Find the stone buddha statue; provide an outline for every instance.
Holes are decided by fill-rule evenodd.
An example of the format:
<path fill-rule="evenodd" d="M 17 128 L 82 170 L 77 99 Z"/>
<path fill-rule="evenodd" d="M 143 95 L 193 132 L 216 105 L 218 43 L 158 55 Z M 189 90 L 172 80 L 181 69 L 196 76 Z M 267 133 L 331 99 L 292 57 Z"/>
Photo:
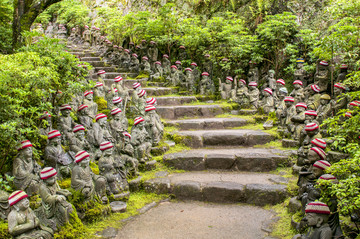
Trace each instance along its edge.
<path fill-rule="evenodd" d="M 259 106 L 263 108 L 265 114 L 269 114 L 269 113 L 274 111 L 274 102 L 273 93 L 271 89 L 269 88 L 265 88 L 263 94 L 264 96 Z"/>
<path fill-rule="evenodd" d="M 249 82 L 249 89 L 247 95 L 252 109 L 256 109 L 258 108 L 259 96 L 260 93 L 258 88 L 257 87 L 257 83 L 255 82 Z"/>
<path fill-rule="evenodd" d="M 99 114 L 97 114 L 95 118 L 96 119 L 96 123 L 93 124 L 94 136 L 94 142 L 89 142 L 92 143 L 93 143 L 96 148 L 98 148 L 102 142 L 106 141 L 115 142 L 115 140 L 112 136 L 110 132 L 110 128 L 108 123 L 107 121 L 107 117 L 105 114 L 101 113 Z"/>
<path fill-rule="evenodd" d="M 135 158 L 137 158 L 141 164 L 151 159 L 150 150 L 151 150 L 152 140 L 145 128 L 144 120 L 142 117 L 138 117 L 134 119 L 134 124 L 131 131 L 131 143 L 134 148 L 135 152 Z"/>
<path fill-rule="evenodd" d="M 138 59 L 138 55 L 134 53 L 131 56 L 130 65 L 129 63 L 129 68 L 130 72 L 135 73 L 139 73 L 139 71 L 140 63 Z"/>
<path fill-rule="evenodd" d="M 162 138 L 164 130 L 164 126 L 162 122 L 161 121 L 160 117 L 156 112 L 156 107 L 152 105 L 147 105 L 145 109 L 145 127 L 152 140 L 152 146 L 157 146 Z"/>
<path fill-rule="evenodd" d="M 179 72 L 177 66 L 173 65 L 171 67 L 171 71 L 169 76 L 166 79 L 167 82 L 166 85 L 173 86 L 178 86 L 180 83 L 180 79 Z"/>
<path fill-rule="evenodd" d="M 164 75 L 167 76 L 170 74 L 171 68 L 171 63 L 169 59 L 169 56 L 166 54 L 164 54 L 162 60 L 162 64 L 164 72 Z"/>
<path fill-rule="evenodd" d="M 335 116 L 341 109 L 345 109 L 347 106 L 347 98 L 342 94 L 344 94 L 346 90 L 345 86 L 341 83 L 336 83 L 334 86 L 334 95 L 335 99 L 331 101 L 331 103 Z"/>
<path fill-rule="evenodd" d="M 121 156 L 125 162 L 126 172 L 127 170 L 127 175 L 133 177 L 137 175 L 138 173 L 138 166 L 139 162 L 138 161 L 134 156 L 135 154 L 134 149 L 131 143 L 131 136 L 128 132 L 124 131 L 123 134 L 123 138 L 124 142 L 121 149 L 120 150 Z"/>
<path fill-rule="evenodd" d="M 248 94 L 248 90 L 247 85 L 245 80 L 241 79 L 239 79 L 237 84 L 236 87 L 236 100 L 235 100 L 241 107 L 245 107 L 248 106 L 249 102 Z M 237 80 L 235 77 L 235 81 Z"/>
<path fill-rule="evenodd" d="M 320 90 L 319 86 L 313 84 L 308 87 L 305 94 L 308 98 L 307 98 L 306 102 L 308 109 L 316 111 L 320 104 L 320 99 L 321 95 L 320 94 Z"/>
<path fill-rule="evenodd" d="M 117 141 L 123 138 L 123 134 L 122 133 L 128 129 L 128 120 L 122 110 L 118 108 L 115 108 L 111 110 L 112 119 L 111 120 L 109 123 L 113 137 L 116 141 Z"/>
<path fill-rule="evenodd" d="M 329 64 L 327 61 L 321 61 L 318 65 L 317 70 L 314 76 L 314 83 L 319 86 L 320 92 L 320 93 L 328 91 L 329 83 L 330 79 L 330 75 Z"/>
<path fill-rule="evenodd" d="M 219 78 L 219 91 L 222 99 L 227 100 L 235 100 L 236 91 L 234 87 L 233 86 L 234 79 L 231 76 L 227 76 L 225 80 L 225 84 L 224 82 L 223 84 Z"/>
<path fill-rule="evenodd" d="M 249 62 L 250 68 L 248 74 L 248 82 L 254 82 L 258 83 L 259 79 L 259 71 L 257 67 L 256 68 L 256 63 L 252 61 Z"/>
<path fill-rule="evenodd" d="M 184 81 L 182 85 L 183 89 L 187 91 L 191 94 L 195 93 L 196 92 L 195 83 L 195 79 L 193 74 L 193 70 L 190 68 L 185 68 L 185 77 Z"/>
<path fill-rule="evenodd" d="M 89 109 L 87 105 L 80 105 L 78 109 L 78 119 L 81 125 L 82 125 L 88 129 L 92 128 L 93 122 L 93 118 L 90 114 L 90 113 Z"/>
<path fill-rule="evenodd" d="M 204 72 L 200 75 L 202 76 L 201 80 L 199 84 L 199 91 L 200 95 L 213 95 L 215 92 L 215 87 L 214 83 L 211 78 L 210 80 L 210 74 L 208 72 Z"/>
<path fill-rule="evenodd" d="M 300 138 L 301 133 L 305 125 L 304 126 L 305 116 L 305 110 L 307 109 L 307 105 L 304 103 L 297 103 L 295 107 L 296 107 L 296 114 L 294 114 L 291 118 L 291 122 L 288 126 L 288 130 L 291 132 L 293 140 L 299 140 Z"/>
<path fill-rule="evenodd" d="M 72 194 L 68 190 L 64 189 L 61 189 L 56 181 L 56 175 L 57 173 L 55 169 L 50 167 L 46 167 L 41 171 L 40 176 L 43 182 L 40 186 L 40 196 L 42 200 L 42 204 L 41 209 L 38 214 L 39 218 L 43 219 L 42 222 L 53 230 L 56 231 L 61 227 L 68 223 L 70 219 L 70 215 L 73 211 L 73 207 L 69 202 L 65 199 Z"/>
<path fill-rule="evenodd" d="M 30 207 L 30 203 L 28 199 L 28 195 L 22 191 L 15 191 L 10 195 L 8 200 L 10 205 L 12 209 L 8 216 L 8 228 L 11 235 L 16 239 L 40 238 L 43 239 L 53 239 L 53 230 L 42 225 L 41 225 L 40 221 Z"/>
<path fill-rule="evenodd" d="M 151 81 L 156 81 L 160 80 L 160 77 L 163 77 L 163 69 L 160 61 L 156 61 L 154 64 L 154 70 L 150 76 L 149 79 Z"/>
<path fill-rule="evenodd" d="M 39 118 L 40 120 L 40 127 L 39 125 L 40 134 L 43 135 L 47 136 L 48 132 L 52 131 L 52 127 L 51 114 L 47 112 L 43 112 L 45 113 Z"/>
<path fill-rule="evenodd" d="M 73 135 L 73 134 L 72 130 L 75 125 L 75 123 L 73 119 L 70 115 L 71 110 L 72 110 L 71 106 L 67 104 L 64 104 L 60 106 L 61 116 L 59 116 L 57 124 L 59 130 L 65 137 L 64 136 L 64 141 L 67 143 L 69 140 Z"/>
<path fill-rule="evenodd" d="M 98 111 L 98 106 L 96 102 L 94 102 L 93 97 L 94 95 L 92 91 L 85 91 L 84 96 L 83 105 L 85 105 L 89 108 L 87 109 L 88 111 L 89 115 L 93 120 Z M 104 98 L 106 96 L 104 95 L 102 90 L 104 89 L 101 82 L 98 82 L 96 85 L 98 86 L 94 88 L 96 89 L 95 91 L 97 96 L 100 97 Z"/>
<path fill-rule="evenodd" d="M 324 120 L 332 116 L 333 110 L 331 104 L 329 104 L 331 100 L 331 97 L 327 94 L 322 94 L 320 98 L 320 105 L 317 110 L 317 115 L 318 115 L 316 119 L 319 123 L 320 124 L 322 124 Z"/>
<path fill-rule="evenodd" d="M 297 80 L 293 82 L 294 89 L 290 94 L 290 96 L 294 97 L 295 101 L 295 105 L 296 104 L 300 102 L 304 102 L 305 100 L 305 92 L 303 86 L 303 82 L 299 80 Z"/>
<path fill-rule="evenodd" d="M 303 83 L 303 87 L 306 87 L 308 85 L 307 78 L 307 72 L 303 68 L 305 61 L 303 58 L 298 58 L 296 61 L 296 71 L 295 69 L 293 80 L 295 81 L 299 81 Z M 299 101 L 302 102 L 302 100 Z M 298 103 L 297 101 L 296 103 Z"/>
<path fill-rule="evenodd" d="M 340 72 L 337 78 L 337 82 L 344 82 L 344 79 L 345 81 L 347 74 L 348 76 L 348 66 L 346 64 L 342 64 L 340 67 Z"/>
<path fill-rule="evenodd" d="M 31 196 L 38 193 L 40 180 L 39 175 L 41 168 L 32 157 L 33 153 L 31 141 L 27 140 L 21 142 L 18 148 L 19 153 L 15 158 L 13 162 L 13 168 L 12 173 L 14 177 L 14 185 L 16 189 L 22 190 L 26 192 Z"/>
<path fill-rule="evenodd" d="M 198 68 L 198 67 L 197 63 L 193 62 L 192 61 L 191 66 L 192 71 L 194 78 L 194 84 L 197 89 L 197 85 L 198 86 L 201 76 L 201 73 L 199 69 Z"/>
<path fill-rule="evenodd" d="M 140 67 L 142 71 L 147 73 L 150 77 L 151 72 L 152 74 L 151 66 L 149 62 L 149 61 L 148 57 L 144 56 L 142 58 L 142 62 L 140 66 Z M 170 68 L 169 66 L 169 70 L 170 72 Z"/>

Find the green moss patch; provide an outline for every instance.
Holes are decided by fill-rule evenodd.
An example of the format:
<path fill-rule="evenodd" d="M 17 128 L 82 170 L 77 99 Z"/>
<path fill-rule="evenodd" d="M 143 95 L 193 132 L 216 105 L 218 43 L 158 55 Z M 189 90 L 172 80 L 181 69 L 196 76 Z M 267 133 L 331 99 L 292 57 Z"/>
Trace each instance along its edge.
<path fill-rule="evenodd" d="M 8 223 L 0 219 L 0 238 L 11 238 L 11 236 L 8 230 Z"/>

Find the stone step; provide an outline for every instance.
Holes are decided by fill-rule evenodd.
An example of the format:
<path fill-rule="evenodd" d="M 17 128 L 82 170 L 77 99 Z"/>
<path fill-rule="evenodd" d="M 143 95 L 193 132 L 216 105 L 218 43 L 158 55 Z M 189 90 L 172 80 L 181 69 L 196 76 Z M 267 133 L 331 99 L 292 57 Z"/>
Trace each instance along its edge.
<path fill-rule="evenodd" d="M 105 67 L 95 67 L 95 72 L 98 72 L 100 70 L 105 70 L 107 72 L 117 72 L 117 70 L 115 66 L 107 67 L 103 66 Z"/>
<path fill-rule="evenodd" d="M 96 67 L 101 67 L 105 66 L 105 62 L 101 61 L 85 61 L 87 62 L 93 66 Z"/>
<path fill-rule="evenodd" d="M 99 57 L 82 57 L 81 60 L 82 61 L 88 62 L 97 61 L 101 61 L 101 58 Z"/>
<path fill-rule="evenodd" d="M 194 130 L 213 129 L 223 129 L 236 127 L 240 127 L 245 125 L 249 122 L 245 119 L 239 118 L 202 118 L 198 119 L 192 119 L 178 120 L 168 121 L 164 124 L 168 126 L 173 126 L 177 127 L 181 130 L 189 130 L 196 129 Z M 163 98 L 162 97 L 159 97 L 158 99 L 157 97 L 158 105 L 161 105 L 159 100 Z"/>
<path fill-rule="evenodd" d="M 105 80 L 112 80 L 117 76 L 121 75 L 124 78 L 132 78 L 137 76 L 137 74 L 136 73 L 122 72 L 106 72 L 105 75 Z M 98 77 L 95 73 L 92 77 L 92 79 L 97 79 Z"/>
<path fill-rule="evenodd" d="M 147 86 L 152 87 L 163 87 L 165 84 L 165 82 L 147 82 Z"/>
<path fill-rule="evenodd" d="M 226 107 L 219 105 L 187 105 L 183 106 L 158 106 L 157 108 L 157 112 L 162 118 L 172 120 L 179 119 L 185 117 L 195 118 L 198 117 L 213 117 L 217 115 L 222 114 L 226 112 L 230 112 L 230 107 Z"/>
<path fill-rule="evenodd" d="M 183 138 L 182 142 L 187 146 L 194 148 L 198 148 L 212 146 L 249 146 L 265 144 L 275 139 L 275 136 L 267 133 L 260 130 L 236 129 L 229 129 L 225 130 L 210 130 L 188 131 L 179 131 L 175 133 Z"/>
<path fill-rule="evenodd" d="M 165 177 L 151 179 L 144 182 L 144 187 L 147 192 L 152 192 L 160 194 L 166 193 L 175 195 L 176 198 L 180 199 L 212 202 L 225 203 L 244 203 L 262 206 L 269 204 L 273 205 L 282 202 L 287 196 L 286 179 L 274 174 L 264 173 L 232 172 L 211 171 L 207 172 L 191 172 L 171 174 Z"/>
<path fill-rule="evenodd" d="M 197 101 L 196 97 L 194 96 L 166 96 L 164 97 L 158 97 L 157 100 L 157 105 L 160 106 L 168 106 L 181 105 L 194 102 Z M 150 83 L 149 81 L 148 83 Z"/>
<path fill-rule="evenodd" d="M 223 170 L 240 171 L 263 172 L 268 172 L 277 169 L 278 166 L 288 164 L 290 152 L 276 149 L 252 148 L 218 148 L 214 149 L 199 149 L 189 150 L 177 153 L 163 155 L 163 162 L 168 166 L 177 169 L 191 171 L 196 171 L 214 169 Z"/>

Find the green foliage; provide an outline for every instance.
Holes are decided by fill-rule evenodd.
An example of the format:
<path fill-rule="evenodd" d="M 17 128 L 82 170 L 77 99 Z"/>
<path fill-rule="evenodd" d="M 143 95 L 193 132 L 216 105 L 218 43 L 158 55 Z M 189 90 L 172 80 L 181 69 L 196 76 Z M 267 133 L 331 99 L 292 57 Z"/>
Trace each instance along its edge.
<path fill-rule="evenodd" d="M 11 236 L 8 230 L 8 223 L 4 221 L 1 218 L 0 220 L 0 238 L 11 238 Z"/>
<path fill-rule="evenodd" d="M 16 148 L 17 143 L 25 139 L 29 139 L 37 147 L 40 139 L 38 128 L 39 123 L 39 118 L 44 111 L 53 112 L 53 107 L 56 107 L 63 103 L 68 103 L 73 94 L 83 92 L 87 85 L 84 77 L 88 72 L 84 69 L 78 67 L 78 60 L 68 53 L 64 51 L 64 46 L 57 40 L 45 38 L 35 44 L 29 45 L 20 49 L 18 53 L 11 55 L 0 55 L 0 116 L 1 120 L 0 127 L 0 132 L 2 136 L 0 140 L 0 171 L 10 171 L 12 159 L 17 153 Z M 39 158 L 39 152 L 34 150 L 35 159 Z"/>
<path fill-rule="evenodd" d="M 89 24 L 90 20 L 89 15 L 90 9 L 83 4 L 80 0 L 63 0 L 59 2 L 50 6 L 48 9 L 38 16 L 36 22 L 42 23 L 44 25 L 48 24 L 52 20 L 55 15 L 56 17 L 57 23 L 64 24 L 70 29 L 77 26 L 83 27 L 88 24 Z"/>
<path fill-rule="evenodd" d="M 13 0 L 4 0 L 0 1 L 0 53 L 4 54 L 12 51 L 12 46 L 11 48 L 12 40 L 12 29 L 11 27 L 13 15 Z"/>
<path fill-rule="evenodd" d="M 5 174 L 4 177 L 0 177 L 0 190 L 1 190 L 5 191 L 10 192 L 14 191 L 12 185 L 13 187 L 13 183 L 14 177 L 10 176 L 7 174 Z"/>
<path fill-rule="evenodd" d="M 61 187 L 59 188 L 66 189 L 67 189 L 71 187 L 71 178 L 66 178 L 68 179 L 64 179 L 60 181 L 57 181 L 59 186 Z"/>
<path fill-rule="evenodd" d="M 97 175 L 99 175 L 99 168 L 97 164 L 93 162 L 90 162 L 90 167 L 93 173 Z"/>
<path fill-rule="evenodd" d="M 94 102 L 97 103 L 98 107 L 98 110 L 99 112 L 107 109 L 107 102 L 104 98 L 100 97 L 95 97 Z"/>

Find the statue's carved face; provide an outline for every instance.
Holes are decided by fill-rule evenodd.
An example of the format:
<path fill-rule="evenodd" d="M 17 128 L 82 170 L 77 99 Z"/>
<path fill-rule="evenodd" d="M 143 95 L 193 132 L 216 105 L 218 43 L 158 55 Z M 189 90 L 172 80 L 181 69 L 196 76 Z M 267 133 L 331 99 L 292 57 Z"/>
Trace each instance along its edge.
<path fill-rule="evenodd" d="M 61 113 L 64 117 L 68 117 L 70 114 L 70 110 L 68 109 L 64 110 L 62 110 Z"/>
<path fill-rule="evenodd" d="M 258 87 L 254 86 L 249 86 L 250 91 L 251 90 L 254 90 Z"/>
<path fill-rule="evenodd" d="M 84 168 L 88 167 L 89 165 L 90 160 L 91 159 L 87 158 L 85 159 L 80 162 L 80 166 Z"/>
<path fill-rule="evenodd" d="M 297 63 L 297 68 L 299 69 L 303 68 L 303 64 L 299 63 Z"/>
<path fill-rule="evenodd" d="M 28 209 L 30 204 L 28 198 L 25 198 L 23 199 L 14 205 L 16 205 L 16 207 L 18 207 L 20 211 L 24 211 L 24 210 Z"/>
<path fill-rule="evenodd" d="M 292 106 L 293 104 L 293 102 L 287 101 L 286 100 L 285 105 L 287 108 L 288 108 Z"/>
<path fill-rule="evenodd" d="M 311 227 L 314 226 L 316 226 L 321 218 L 315 213 L 306 213 L 307 224 Z"/>
<path fill-rule="evenodd" d="M 323 176 L 324 170 L 321 169 L 316 167 L 312 167 L 312 172 L 317 178 L 321 176 L 322 174 Z"/>
<path fill-rule="evenodd" d="M 299 84 L 295 84 L 294 87 L 294 88 L 298 90 L 299 89 L 303 87 Z"/>
<path fill-rule="evenodd" d="M 269 76 L 270 78 L 274 78 L 275 74 L 275 72 L 271 71 L 269 71 Z"/>
<path fill-rule="evenodd" d="M 81 139 L 81 140 L 85 138 L 85 131 L 84 130 L 80 130 L 75 133 L 76 138 Z"/>
<path fill-rule="evenodd" d="M 309 115 L 305 115 L 305 120 L 310 121 L 314 120 L 315 118 L 315 116 Z"/>
<path fill-rule="evenodd" d="M 270 95 L 271 94 L 265 91 L 263 93 L 265 97 L 269 97 Z"/>
<path fill-rule="evenodd" d="M 57 146 L 61 144 L 61 137 L 56 137 L 52 139 L 51 140 L 52 145 Z"/>
<path fill-rule="evenodd" d="M 88 100 L 93 100 L 93 94 L 89 94 L 84 97 Z"/>
<path fill-rule="evenodd" d="M 129 137 L 126 136 L 124 137 L 124 141 L 127 145 L 129 143 L 130 139 Z"/>
<path fill-rule="evenodd" d="M 56 177 L 54 176 L 52 177 L 51 177 L 47 179 L 44 180 L 44 182 L 48 185 L 54 185 L 56 181 Z"/>
<path fill-rule="evenodd" d="M 113 152 L 113 148 L 110 148 L 103 151 L 104 156 L 111 156 Z"/>
<path fill-rule="evenodd" d="M 306 131 L 307 135 L 311 137 L 316 136 L 314 135 L 318 134 L 318 130 L 319 131 L 317 128 L 316 130 L 310 131 Z"/>
<path fill-rule="evenodd" d="M 342 91 L 340 88 L 336 87 L 334 87 L 334 93 L 335 95 L 339 95 L 343 92 Z"/>
<path fill-rule="evenodd" d="M 309 150 L 307 156 L 307 160 L 311 163 L 313 163 L 317 161 L 318 160 L 320 160 L 320 158 L 316 152 L 312 150 Z"/>
<path fill-rule="evenodd" d="M 105 126 L 107 121 L 107 119 L 106 118 L 102 118 L 98 120 L 99 125 L 101 126 Z"/>
<path fill-rule="evenodd" d="M 296 112 L 298 113 L 300 113 L 306 110 L 305 109 L 304 107 L 296 107 Z"/>
<path fill-rule="evenodd" d="M 114 117 L 115 120 L 119 120 L 123 117 L 122 116 L 121 114 L 123 113 L 117 113 Z"/>
<path fill-rule="evenodd" d="M 28 147 L 26 148 L 21 150 L 22 155 L 27 158 L 31 158 L 33 153 L 33 151 L 32 147 Z"/>

